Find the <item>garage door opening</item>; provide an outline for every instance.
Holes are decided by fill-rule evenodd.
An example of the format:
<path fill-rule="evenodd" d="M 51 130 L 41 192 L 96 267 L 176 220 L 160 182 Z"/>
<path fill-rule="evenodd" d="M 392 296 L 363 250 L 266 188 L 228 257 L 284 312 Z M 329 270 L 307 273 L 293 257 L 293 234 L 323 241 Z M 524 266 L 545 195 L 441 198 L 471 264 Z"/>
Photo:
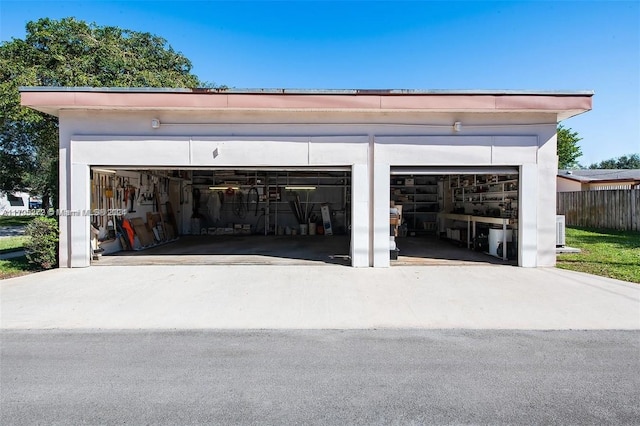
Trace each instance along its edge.
<path fill-rule="evenodd" d="M 92 215 L 93 265 L 172 264 L 296 264 L 323 263 L 350 265 L 351 217 L 351 168 L 278 169 L 256 168 L 177 169 L 129 169 L 102 166 L 91 168 L 91 210 L 99 214 Z"/>
<path fill-rule="evenodd" d="M 520 197 L 518 168 L 512 167 L 446 168 L 432 167 L 418 168 L 392 167 L 390 179 L 391 236 L 390 249 L 392 265 L 433 265 L 488 264 L 518 265 L 518 201 Z"/>

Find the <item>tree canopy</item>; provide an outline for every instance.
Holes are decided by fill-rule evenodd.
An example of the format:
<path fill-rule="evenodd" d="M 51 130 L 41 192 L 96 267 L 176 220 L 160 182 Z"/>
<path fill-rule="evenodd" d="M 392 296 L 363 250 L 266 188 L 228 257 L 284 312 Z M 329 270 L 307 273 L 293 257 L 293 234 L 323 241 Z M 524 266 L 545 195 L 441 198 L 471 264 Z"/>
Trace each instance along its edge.
<path fill-rule="evenodd" d="M 579 134 L 570 128 L 566 128 L 562 125 L 558 125 L 557 130 L 557 143 L 558 165 L 558 169 L 570 169 L 579 167 L 577 160 L 582 154 L 581 150 L 578 143 L 581 139 L 578 135 Z"/>
<path fill-rule="evenodd" d="M 58 122 L 56 118 L 20 106 L 19 86 L 163 87 L 180 88 L 191 88 L 200 86 L 198 78 L 191 73 L 192 64 L 186 57 L 172 48 L 164 38 L 149 33 L 133 31 L 110 26 L 100 26 L 71 18 L 56 20 L 45 18 L 27 23 L 25 40 L 16 39 L 0 44 L 0 164 L 0 191 L 29 190 L 45 196 L 57 194 L 58 170 Z"/>
<path fill-rule="evenodd" d="M 640 154 L 636 153 L 632 153 L 634 154 L 624 155 L 616 158 L 612 158 L 607 160 L 602 161 L 599 163 L 594 163 L 589 166 L 589 169 L 640 169 Z"/>

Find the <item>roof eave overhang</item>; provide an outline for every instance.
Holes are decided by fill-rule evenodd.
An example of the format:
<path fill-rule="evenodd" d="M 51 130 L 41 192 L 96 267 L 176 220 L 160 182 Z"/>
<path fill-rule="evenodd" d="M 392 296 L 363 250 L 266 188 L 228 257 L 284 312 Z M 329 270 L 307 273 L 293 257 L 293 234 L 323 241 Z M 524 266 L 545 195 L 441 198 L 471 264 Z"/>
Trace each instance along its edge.
<path fill-rule="evenodd" d="M 181 90 L 171 91 L 107 91 L 73 90 L 69 88 L 20 88 L 22 105 L 57 117 L 63 110 L 140 110 L 163 111 L 234 111 L 331 112 L 399 113 L 406 112 L 430 113 L 447 112 L 500 113 L 539 113 L 556 114 L 558 122 L 592 109 L 592 92 L 530 94 L 526 93 L 469 93 L 457 92 L 435 93 L 345 93 L 321 92 L 299 93 L 247 93 L 241 92 L 227 93 L 188 91 Z"/>

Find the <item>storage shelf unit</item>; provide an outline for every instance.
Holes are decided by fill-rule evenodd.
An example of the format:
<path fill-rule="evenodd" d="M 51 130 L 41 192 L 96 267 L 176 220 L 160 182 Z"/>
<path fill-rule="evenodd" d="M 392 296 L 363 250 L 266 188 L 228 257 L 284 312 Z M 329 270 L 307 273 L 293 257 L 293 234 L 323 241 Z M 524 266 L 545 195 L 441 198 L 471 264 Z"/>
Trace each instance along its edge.
<path fill-rule="evenodd" d="M 449 177 L 449 185 L 451 192 L 451 202 L 458 210 L 463 208 L 465 213 L 486 216 L 498 217 L 517 218 L 518 198 L 518 177 L 511 175 L 454 175 Z"/>
<path fill-rule="evenodd" d="M 390 190 L 390 199 L 397 205 L 403 205 L 402 214 L 409 233 L 414 234 L 435 233 L 436 229 L 437 214 L 440 209 L 438 199 L 438 186 L 435 176 L 430 176 L 393 175 L 391 179 Z"/>
<path fill-rule="evenodd" d="M 490 237 L 497 227 L 501 232 L 499 242 L 504 248 L 500 257 L 504 260 L 508 259 L 506 246 L 512 244 L 512 232 L 517 229 L 518 219 L 518 192 L 519 180 L 517 175 L 454 175 L 448 176 L 444 186 L 449 189 L 449 201 L 451 205 L 451 213 L 442 212 L 438 217 L 440 235 L 472 248 L 476 242 L 477 233 L 476 224 L 488 225 Z M 489 249 L 490 254 L 497 255 Z"/>

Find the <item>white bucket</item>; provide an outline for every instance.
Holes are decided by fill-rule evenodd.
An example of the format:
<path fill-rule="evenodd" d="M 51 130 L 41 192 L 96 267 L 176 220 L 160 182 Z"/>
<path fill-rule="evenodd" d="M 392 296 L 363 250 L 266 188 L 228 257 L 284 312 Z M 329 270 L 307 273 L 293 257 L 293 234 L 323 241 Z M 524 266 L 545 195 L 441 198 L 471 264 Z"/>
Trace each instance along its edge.
<path fill-rule="evenodd" d="M 304 224 L 300 224 L 299 226 L 300 230 L 300 235 L 307 235 L 307 233 L 308 225 Z"/>

